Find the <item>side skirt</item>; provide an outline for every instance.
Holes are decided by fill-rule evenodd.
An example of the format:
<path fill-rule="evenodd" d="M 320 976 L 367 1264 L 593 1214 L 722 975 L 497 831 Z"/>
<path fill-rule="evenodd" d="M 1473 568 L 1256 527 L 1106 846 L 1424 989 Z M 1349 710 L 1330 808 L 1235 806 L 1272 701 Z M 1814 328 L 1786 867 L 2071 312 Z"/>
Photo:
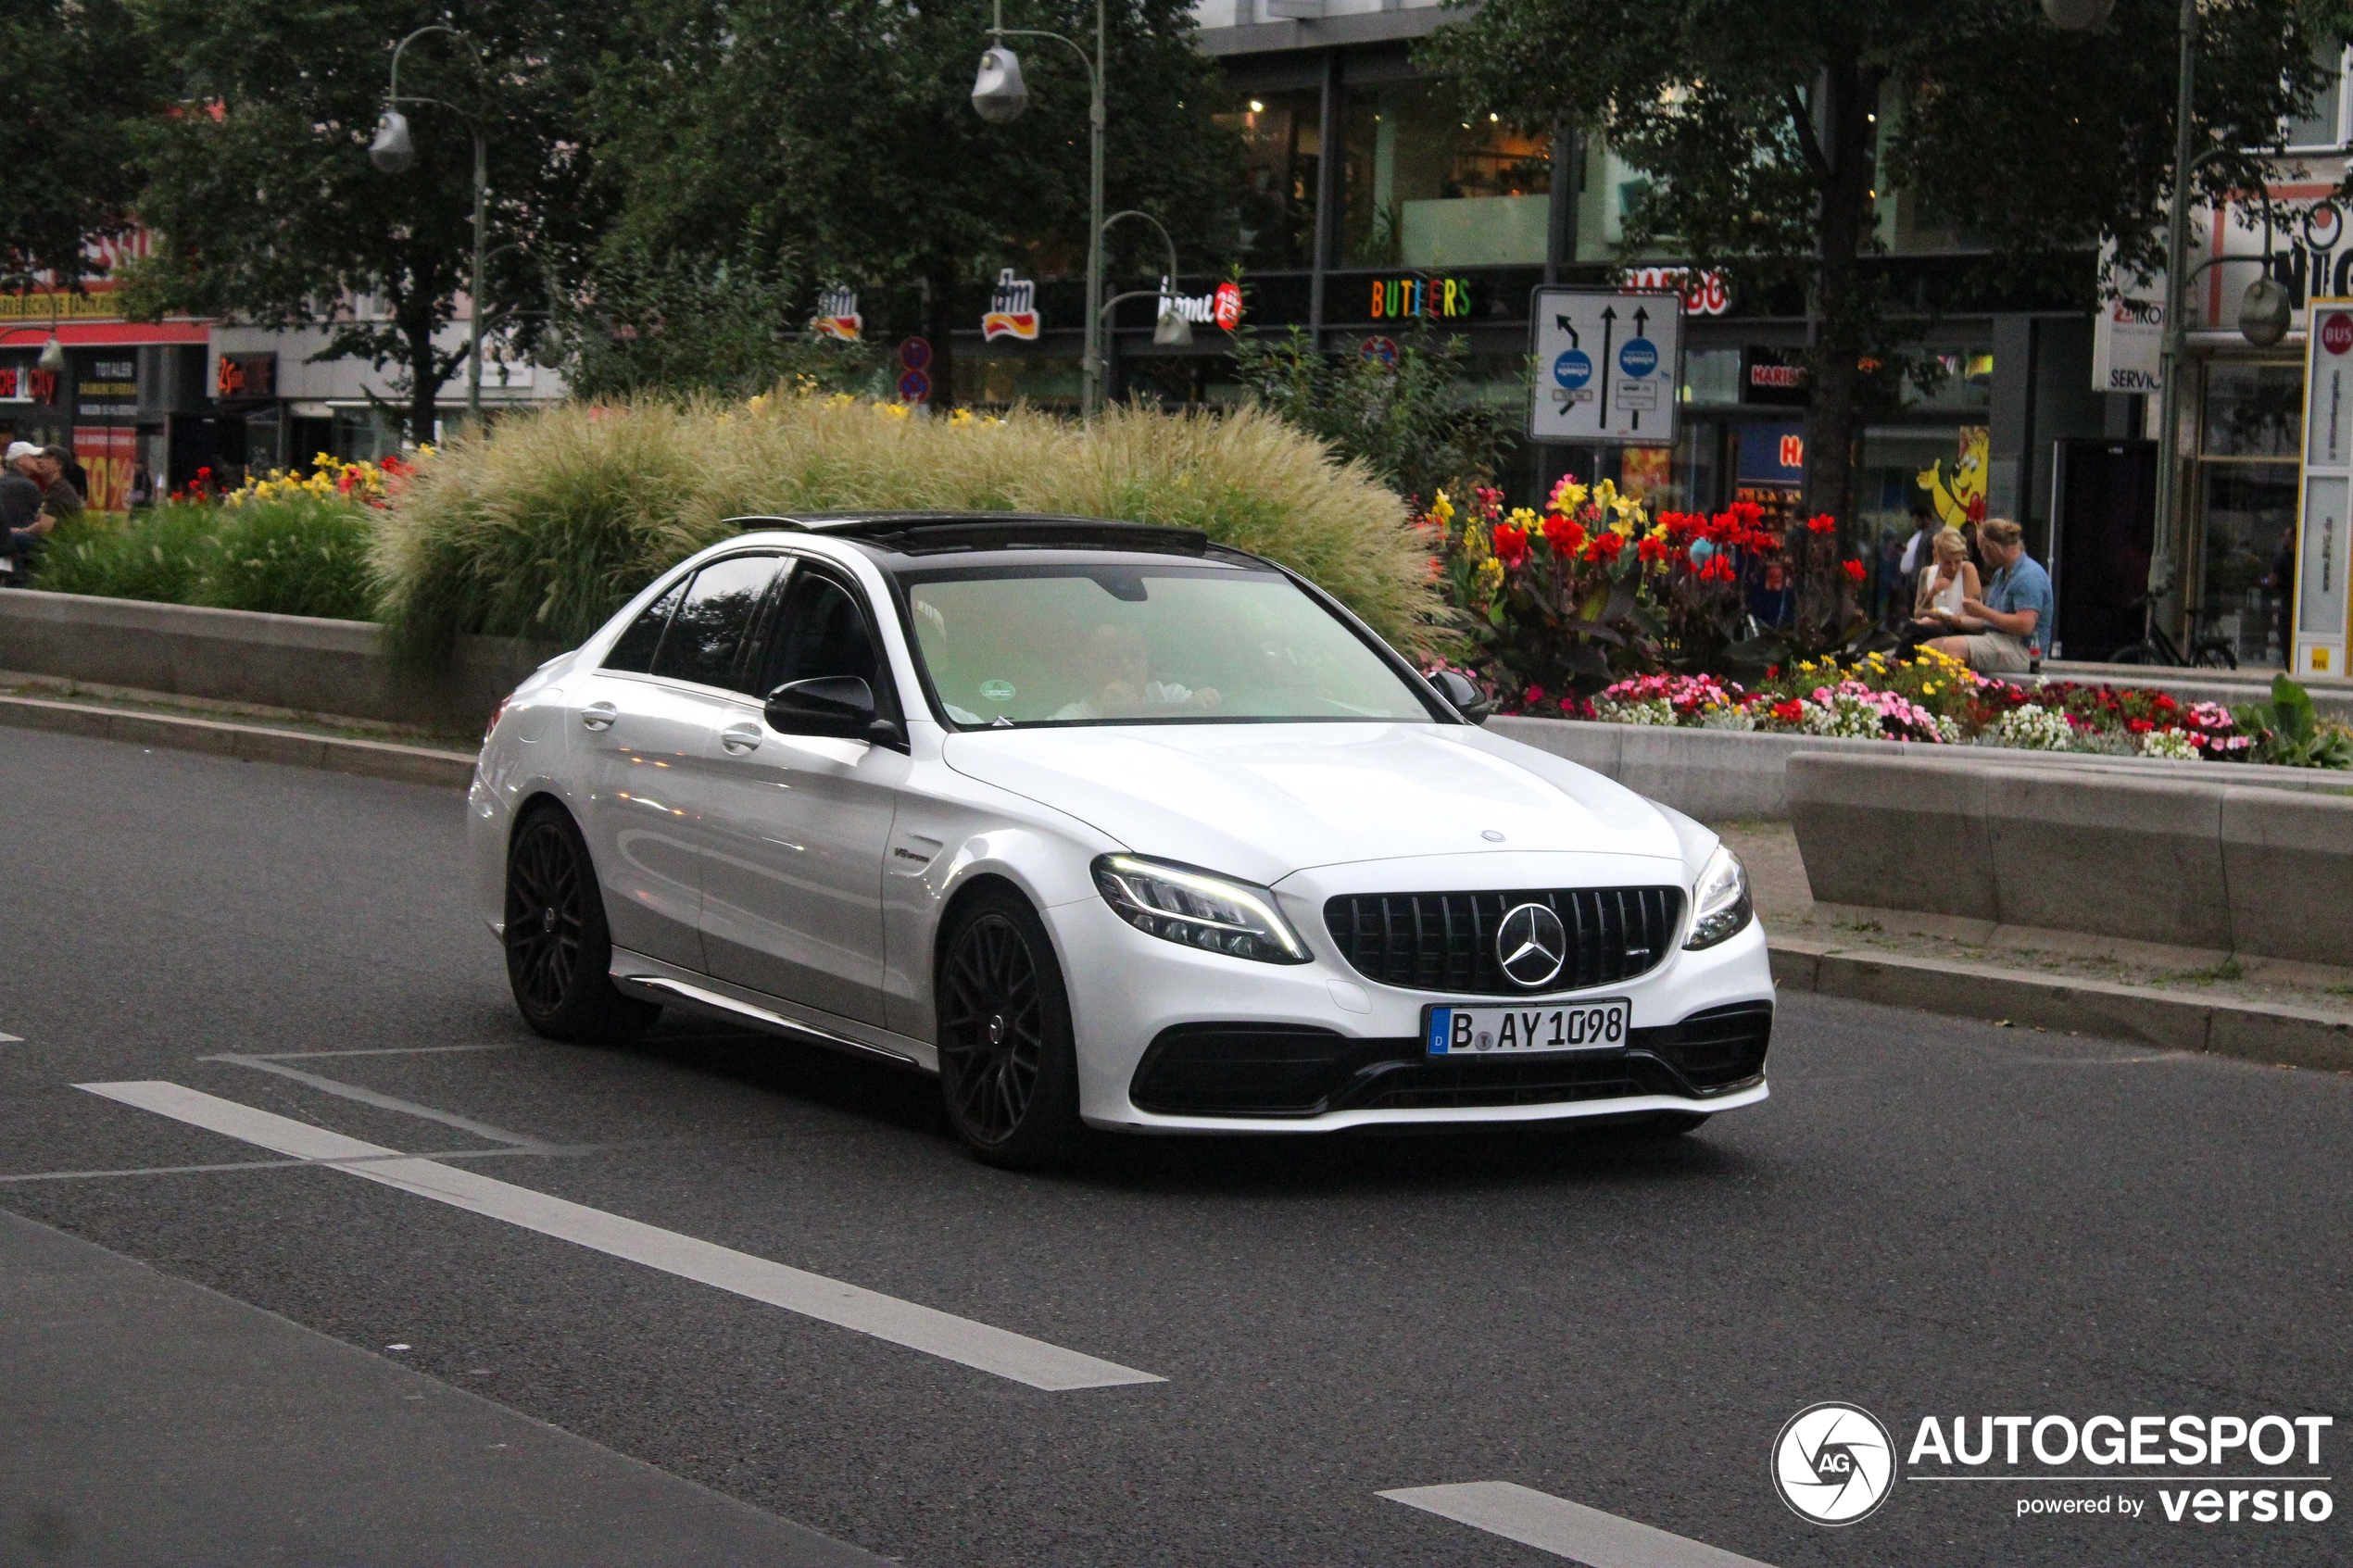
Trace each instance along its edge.
<path fill-rule="evenodd" d="M 878 1058 L 931 1073 L 938 1071 L 935 1047 L 880 1028 L 812 1010 L 684 969 L 631 950 L 614 947 L 610 973 L 615 985 L 627 993 L 667 1005 L 683 1006 L 706 1015 L 866 1057 Z"/>

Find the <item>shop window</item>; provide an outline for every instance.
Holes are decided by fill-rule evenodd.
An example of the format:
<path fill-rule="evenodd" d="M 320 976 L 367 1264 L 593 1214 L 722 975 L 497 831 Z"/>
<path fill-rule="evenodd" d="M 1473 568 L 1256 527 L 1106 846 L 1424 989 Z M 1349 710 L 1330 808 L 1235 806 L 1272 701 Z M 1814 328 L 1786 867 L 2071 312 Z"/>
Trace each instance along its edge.
<path fill-rule="evenodd" d="M 1241 139 L 1241 185 L 1238 204 L 1243 265 L 1253 270 L 1307 268 L 1312 264 L 1320 153 L 1320 94 L 1315 91 L 1237 95 L 1229 110 L 1213 118 Z"/>
<path fill-rule="evenodd" d="M 2200 557 L 2199 608 L 2202 626 L 2231 644 L 2241 666 L 2284 667 L 2286 638 L 2286 595 L 2293 570 L 2297 469 L 2294 463 L 2225 462 L 2201 465 L 2202 547 Z"/>
<path fill-rule="evenodd" d="M 1343 248 L 1345 265 L 1423 268 L 1541 263 L 1546 254 L 1551 181 L 1549 141 L 1514 132 L 1495 118 L 1465 115 L 1443 82 L 1418 82 L 1352 91 L 1345 109 Z"/>
<path fill-rule="evenodd" d="M 1900 399 L 1905 408 L 1930 411 L 1979 412 L 1990 408 L 1994 360 L 1990 353 L 1957 348 L 1928 350 L 1941 373 L 1929 390 L 1922 390 L 1916 377 L 1905 377 Z"/>
<path fill-rule="evenodd" d="M 1742 350 L 1734 348 L 1686 349 L 1683 358 L 1684 373 L 1680 395 L 1683 402 L 1698 406 L 1730 406 L 1741 403 Z"/>
<path fill-rule="evenodd" d="M 2307 114 L 2288 119 L 2283 128 L 2284 145 L 2290 147 L 2334 148 L 2344 144 L 2342 109 L 2344 53 L 2338 46 L 2327 45 L 2315 51 L 2315 61 L 2326 73 L 2325 82 L 2317 91 Z"/>
<path fill-rule="evenodd" d="M 2209 458 L 2294 458 L 2296 454 L 2303 397 L 2302 366 L 2289 363 L 2213 363 L 2207 371 L 2201 452 Z"/>

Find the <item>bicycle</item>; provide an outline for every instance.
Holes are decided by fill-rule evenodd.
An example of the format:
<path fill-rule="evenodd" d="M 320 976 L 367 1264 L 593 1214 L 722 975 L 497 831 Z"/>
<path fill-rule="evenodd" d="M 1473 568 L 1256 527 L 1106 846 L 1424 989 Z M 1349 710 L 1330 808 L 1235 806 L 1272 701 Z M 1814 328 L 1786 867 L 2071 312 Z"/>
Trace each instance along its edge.
<path fill-rule="evenodd" d="M 2145 596 L 2127 608 L 2143 608 L 2145 624 L 2142 639 L 2114 651 L 2108 661 L 2118 664 L 2237 670 L 2238 660 L 2230 641 L 2207 628 L 2203 612 L 2193 612 L 2187 658 L 2156 621 L 2149 598 Z"/>

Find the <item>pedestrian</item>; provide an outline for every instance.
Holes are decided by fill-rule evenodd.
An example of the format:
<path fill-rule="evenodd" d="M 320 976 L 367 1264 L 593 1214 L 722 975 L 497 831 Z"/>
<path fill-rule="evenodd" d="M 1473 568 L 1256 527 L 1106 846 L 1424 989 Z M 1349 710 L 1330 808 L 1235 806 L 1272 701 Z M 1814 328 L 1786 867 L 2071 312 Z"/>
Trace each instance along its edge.
<path fill-rule="evenodd" d="M 24 586 L 44 537 L 54 524 L 44 510 L 41 486 L 12 468 L 0 468 L 0 584 Z"/>
<path fill-rule="evenodd" d="M 42 495 L 42 511 L 54 522 L 81 512 L 84 507 L 84 494 L 68 482 L 58 448 L 39 446 L 21 441 L 11 444 L 0 457 L 0 463 L 39 486 Z"/>
<path fill-rule="evenodd" d="M 2022 528 L 2010 519 L 1989 519 L 1978 528 L 1979 548 L 1994 571 L 1983 600 L 1964 596 L 1961 608 L 1964 623 L 1979 627 L 1969 634 L 1937 638 L 1926 646 L 1966 663 L 1974 671 L 1994 675 L 2030 671 L 2049 650 L 2053 608 L 2052 585 L 2045 570 L 2024 553 Z"/>
<path fill-rule="evenodd" d="M 1934 508 L 1924 493 L 1915 490 L 1910 508 L 1910 515 L 1913 532 L 1905 544 L 1897 570 L 1902 582 L 1907 585 L 1917 582 L 1919 571 L 1932 561 L 1932 542 L 1939 530 L 1939 523 Z"/>
<path fill-rule="evenodd" d="M 43 449 L 57 464 L 62 476 L 85 501 L 90 492 L 90 483 L 87 471 L 69 447 L 51 445 Z"/>

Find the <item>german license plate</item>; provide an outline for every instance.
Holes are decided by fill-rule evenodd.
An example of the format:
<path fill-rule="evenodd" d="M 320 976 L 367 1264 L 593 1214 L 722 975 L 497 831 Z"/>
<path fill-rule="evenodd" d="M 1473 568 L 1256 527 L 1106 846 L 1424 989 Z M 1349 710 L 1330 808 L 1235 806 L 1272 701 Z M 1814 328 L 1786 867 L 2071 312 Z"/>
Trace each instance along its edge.
<path fill-rule="evenodd" d="M 1423 1035 L 1428 1054 L 1434 1056 L 1520 1055 L 1567 1051 L 1625 1048 L 1630 1025 L 1630 1001 L 1621 997 L 1573 1003 L 1527 1007 L 1490 1006 L 1427 1006 Z"/>

